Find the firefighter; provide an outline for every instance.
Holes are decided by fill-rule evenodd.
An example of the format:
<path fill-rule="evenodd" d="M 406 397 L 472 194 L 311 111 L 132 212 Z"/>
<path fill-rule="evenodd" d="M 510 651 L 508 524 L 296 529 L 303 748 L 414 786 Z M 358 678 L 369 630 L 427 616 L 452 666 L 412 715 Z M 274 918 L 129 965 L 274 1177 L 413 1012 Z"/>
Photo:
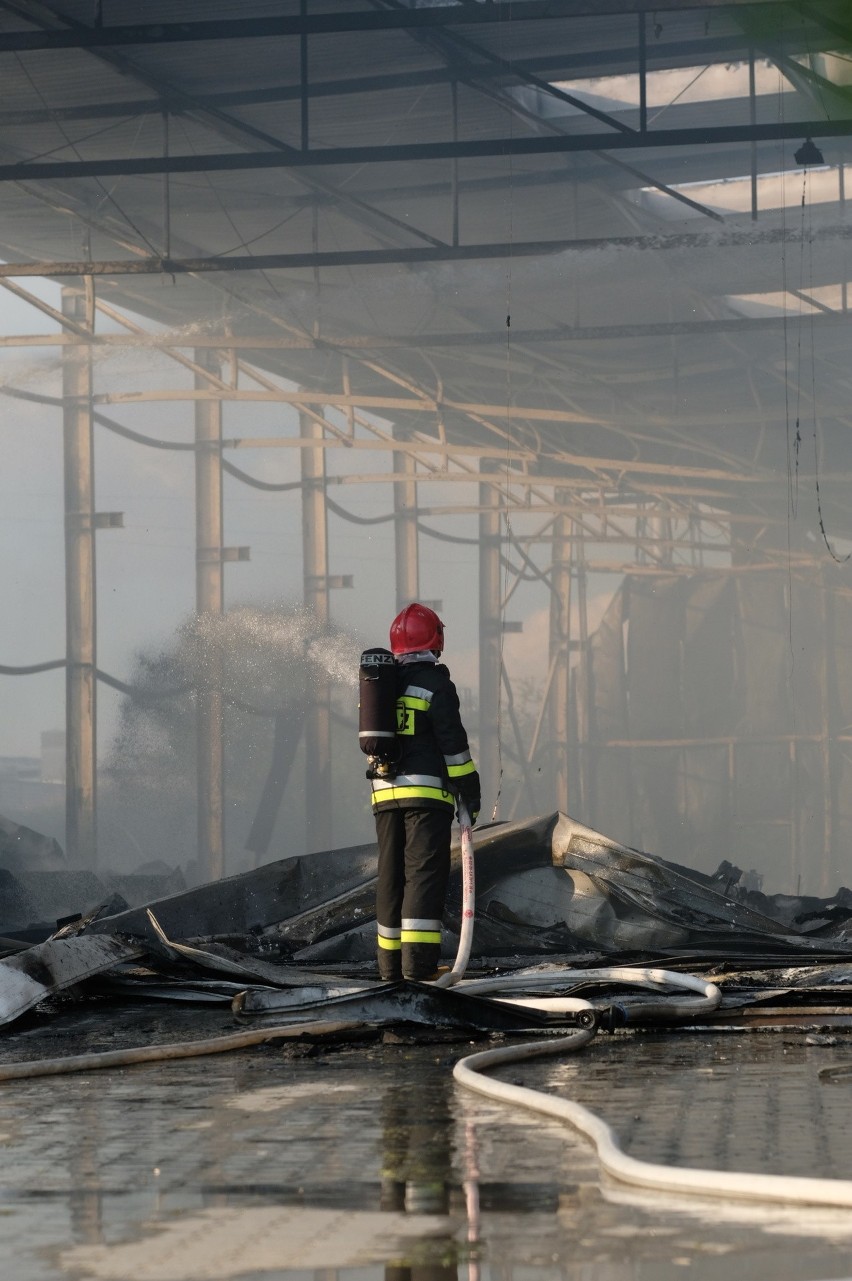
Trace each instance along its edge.
<path fill-rule="evenodd" d="M 409 979 L 422 981 L 437 978 L 441 944 L 442 917 L 449 878 L 451 831 L 457 797 L 464 801 L 474 823 L 480 810 L 480 782 L 461 719 L 458 696 L 447 667 L 438 662 L 444 647 L 443 624 L 435 612 L 421 603 L 412 603 L 400 612 L 389 629 L 396 689 L 396 757 L 390 777 L 376 770 L 371 780 L 378 846 L 377 949 L 379 976 L 386 980 Z"/>

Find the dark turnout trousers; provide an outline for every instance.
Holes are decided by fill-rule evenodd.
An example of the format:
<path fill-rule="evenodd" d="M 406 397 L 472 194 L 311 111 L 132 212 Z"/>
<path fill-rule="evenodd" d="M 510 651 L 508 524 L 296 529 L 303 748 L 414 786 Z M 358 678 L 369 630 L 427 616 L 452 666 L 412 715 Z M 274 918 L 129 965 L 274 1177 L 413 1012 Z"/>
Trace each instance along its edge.
<path fill-rule="evenodd" d="M 439 808 L 389 808 L 375 812 L 378 847 L 377 924 L 377 951 L 379 974 L 382 979 L 427 979 L 435 974 L 440 956 L 442 917 L 449 878 L 451 830 L 454 814 L 450 805 Z"/>

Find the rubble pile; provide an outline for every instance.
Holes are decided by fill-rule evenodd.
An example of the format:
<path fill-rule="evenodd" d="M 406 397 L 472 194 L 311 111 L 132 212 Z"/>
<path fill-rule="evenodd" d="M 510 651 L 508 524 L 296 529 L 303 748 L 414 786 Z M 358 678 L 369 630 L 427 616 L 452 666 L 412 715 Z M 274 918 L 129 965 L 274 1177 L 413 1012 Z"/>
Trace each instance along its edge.
<path fill-rule="evenodd" d="M 426 984 L 379 984 L 374 978 L 375 847 L 370 844 L 273 862 L 241 875 L 187 889 L 170 870 L 121 879 L 67 869 L 54 843 L 5 823 L 2 839 L 13 842 L 14 868 L 0 866 L 0 1023 L 6 1026 L 64 992 L 63 1002 L 164 1000 L 223 1005 L 231 1018 L 274 1016 L 298 1022 L 333 1018 L 364 1027 L 400 1022 L 508 1033 L 576 1024 L 569 1015 L 512 1006 L 458 989 L 442 990 Z M 725 997 L 708 1024 L 740 1019 L 845 1022 L 852 992 L 852 894 L 844 888 L 827 900 L 798 896 L 766 896 L 728 862 L 706 875 L 624 846 L 558 812 L 521 822 L 489 825 L 475 832 L 476 918 L 469 975 L 525 970 L 534 993 L 537 971 L 563 969 L 565 991 L 572 991 L 572 970 L 653 965 L 712 973 Z M 623 996 L 609 977 L 600 1003 L 612 1026 L 642 1021 L 643 995 Z M 460 859 L 456 850 L 447 911 L 446 958 L 454 957 L 461 910 Z"/>

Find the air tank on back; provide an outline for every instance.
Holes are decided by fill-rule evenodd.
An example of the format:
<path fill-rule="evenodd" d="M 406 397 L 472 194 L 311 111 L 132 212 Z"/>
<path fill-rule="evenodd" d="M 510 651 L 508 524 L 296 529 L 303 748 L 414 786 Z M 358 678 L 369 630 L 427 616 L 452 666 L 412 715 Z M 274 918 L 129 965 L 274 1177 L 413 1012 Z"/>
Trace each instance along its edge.
<path fill-rule="evenodd" d="M 361 749 L 369 758 L 367 777 L 391 778 L 395 775 L 399 749 L 396 731 L 397 674 L 395 658 L 389 650 L 378 647 L 365 650 L 361 655 L 359 670 L 359 742 Z"/>

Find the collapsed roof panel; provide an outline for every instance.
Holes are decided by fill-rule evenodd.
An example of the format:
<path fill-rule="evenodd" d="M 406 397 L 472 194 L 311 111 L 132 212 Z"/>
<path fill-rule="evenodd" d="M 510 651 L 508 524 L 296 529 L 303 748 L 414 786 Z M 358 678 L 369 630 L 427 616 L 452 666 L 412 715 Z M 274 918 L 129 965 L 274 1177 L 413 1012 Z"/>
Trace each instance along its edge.
<path fill-rule="evenodd" d="M 372 993 L 372 983 L 338 977 L 374 955 L 374 848 L 356 847 L 284 861 L 162 899 L 147 908 L 118 911 L 96 909 L 79 922 L 67 924 L 50 939 L 0 960 L 0 1022 L 10 1022 L 49 996 L 95 975 L 116 970 L 112 993 L 144 995 L 147 974 L 121 969 L 129 961 L 148 960 L 153 997 L 192 998 L 181 978 L 200 970 L 220 976 L 219 987 L 198 989 L 198 1000 L 231 999 L 241 982 L 260 993 L 237 1001 L 238 1010 L 275 1013 L 291 1008 L 297 1021 L 336 1015 L 358 1021 L 441 1021 L 439 1007 L 412 992 L 410 1013 L 394 992 Z M 565 970 L 565 983 L 579 966 L 602 966 L 601 979 L 617 978 L 612 962 L 688 957 L 691 965 L 716 961 L 807 964 L 832 959 L 834 971 L 813 970 L 815 986 L 845 981 L 845 970 L 836 966 L 851 950 L 852 894 L 842 889 L 830 900 L 792 896 L 769 897 L 740 885 L 741 872 L 724 861 L 714 874 L 698 873 L 621 845 L 557 812 L 528 821 L 490 826 L 477 833 L 475 858 L 477 893 L 472 968 L 500 965 L 514 969 L 536 955 Z M 528 1010 L 518 1019 L 469 1010 L 451 1015 L 463 1025 L 518 1030 L 536 1021 Z M 457 854 L 448 903 L 448 921 L 459 923 L 461 900 Z M 337 978 L 316 973 L 317 963 L 339 967 Z M 295 988 L 300 993 L 277 998 L 268 991 Z M 537 989 L 536 972 L 531 970 L 526 987 Z"/>

